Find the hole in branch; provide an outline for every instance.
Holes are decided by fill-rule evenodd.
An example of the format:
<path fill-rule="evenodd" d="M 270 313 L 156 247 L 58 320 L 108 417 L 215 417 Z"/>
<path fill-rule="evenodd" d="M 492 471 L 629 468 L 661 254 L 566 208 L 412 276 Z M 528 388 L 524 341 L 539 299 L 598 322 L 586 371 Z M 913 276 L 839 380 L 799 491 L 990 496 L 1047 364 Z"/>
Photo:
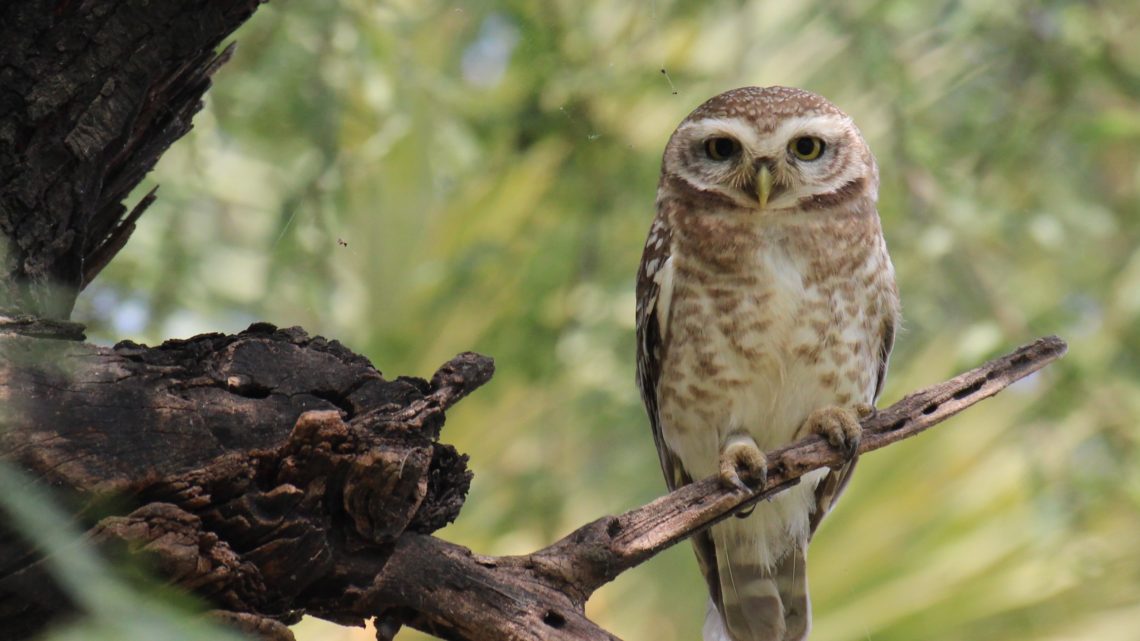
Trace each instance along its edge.
<path fill-rule="evenodd" d="M 560 614 L 550 609 L 543 617 L 543 622 L 550 627 L 557 629 L 561 629 L 566 623 L 566 619 Z"/>
<path fill-rule="evenodd" d="M 353 417 L 355 412 L 351 403 L 344 396 L 337 392 L 325 390 L 314 390 L 309 392 L 314 396 L 331 404 L 343 411 L 346 415 L 346 419 Z"/>
<path fill-rule="evenodd" d="M 952 398 L 956 400 L 961 400 L 979 391 L 985 382 L 983 379 L 977 381 L 969 386 L 958 391 L 953 394 Z"/>
<path fill-rule="evenodd" d="M 232 375 L 227 377 L 225 384 L 225 389 L 230 392 L 245 398 L 256 399 L 264 399 L 270 396 L 272 389 L 265 385 L 257 382 L 245 375 Z"/>
<path fill-rule="evenodd" d="M 939 404 L 936 403 L 932 403 L 923 408 L 922 412 L 925 416 L 933 413 L 939 408 Z"/>
<path fill-rule="evenodd" d="M 606 527 L 606 532 L 611 538 L 617 536 L 621 532 L 622 528 L 620 521 L 616 518 L 611 518 Z"/>

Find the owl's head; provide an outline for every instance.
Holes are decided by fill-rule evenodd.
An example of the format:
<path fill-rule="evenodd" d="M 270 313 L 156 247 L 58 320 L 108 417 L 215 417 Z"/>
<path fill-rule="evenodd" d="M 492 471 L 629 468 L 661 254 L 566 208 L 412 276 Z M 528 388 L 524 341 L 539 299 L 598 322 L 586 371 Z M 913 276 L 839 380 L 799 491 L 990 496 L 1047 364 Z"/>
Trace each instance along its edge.
<path fill-rule="evenodd" d="M 775 86 L 738 88 L 715 96 L 693 111 L 677 128 L 666 147 L 663 160 L 663 178 L 675 181 L 704 195 L 728 199 L 740 208 L 773 212 L 830 207 L 854 198 L 877 198 L 878 172 L 873 156 L 852 120 L 823 97 L 799 89 Z"/>

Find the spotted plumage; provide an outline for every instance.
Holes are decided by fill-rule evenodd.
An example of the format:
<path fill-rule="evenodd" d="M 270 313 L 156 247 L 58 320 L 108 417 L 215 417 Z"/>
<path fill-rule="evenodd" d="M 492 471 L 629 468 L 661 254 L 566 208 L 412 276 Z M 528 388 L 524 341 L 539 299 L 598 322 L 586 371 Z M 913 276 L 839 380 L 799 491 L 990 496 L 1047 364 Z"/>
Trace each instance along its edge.
<path fill-rule="evenodd" d="M 679 126 L 666 146 L 657 196 L 657 216 L 649 230 L 637 282 L 638 377 L 667 484 L 671 489 L 716 473 L 727 483 L 755 482 L 765 472 L 763 452 L 817 432 L 845 451 L 855 450 L 860 413 L 867 411 L 881 390 L 899 313 L 896 287 L 876 208 L 878 175 L 874 158 L 851 120 L 824 98 L 798 89 L 746 87 L 715 96 L 692 112 Z M 811 625 L 806 579 L 806 546 L 820 520 L 832 506 L 854 467 L 855 458 L 839 469 L 812 471 L 799 485 L 758 506 L 751 514 L 722 522 L 692 540 L 712 598 L 704 638 L 737 641 L 795 641 L 805 638 Z"/>

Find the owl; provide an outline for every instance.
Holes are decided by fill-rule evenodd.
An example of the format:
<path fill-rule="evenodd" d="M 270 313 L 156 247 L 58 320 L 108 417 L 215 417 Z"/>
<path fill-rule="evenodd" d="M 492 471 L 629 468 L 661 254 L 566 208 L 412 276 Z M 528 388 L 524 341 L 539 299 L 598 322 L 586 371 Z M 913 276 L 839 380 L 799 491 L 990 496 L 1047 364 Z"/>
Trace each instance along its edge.
<path fill-rule="evenodd" d="M 763 484 L 768 468 L 763 452 L 817 433 L 846 455 L 846 464 L 805 474 L 798 485 L 692 538 L 711 597 L 704 628 L 705 641 L 796 641 L 808 636 L 811 614 L 806 578 L 806 545 L 852 474 L 860 433 L 859 419 L 868 416 L 883 384 L 899 318 L 897 287 L 877 212 L 878 168 L 853 120 L 825 99 L 807 91 L 784 87 L 744 87 L 715 96 L 694 110 L 674 131 L 664 151 L 655 218 L 649 231 L 637 280 L 638 379 L 667 484 L 671 490 L 715 473 L 729 486 L 756 487 Z"/>

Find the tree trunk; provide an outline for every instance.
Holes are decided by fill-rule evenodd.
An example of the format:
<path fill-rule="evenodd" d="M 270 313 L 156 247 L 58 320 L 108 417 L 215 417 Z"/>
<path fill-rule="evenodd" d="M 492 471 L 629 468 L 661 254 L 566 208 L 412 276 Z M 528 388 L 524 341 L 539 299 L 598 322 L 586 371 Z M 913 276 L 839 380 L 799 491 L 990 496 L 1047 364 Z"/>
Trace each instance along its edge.
<path fill-rule="evenodd" d="M 123 201 L 158 160 L 159 156 L 189 129 L 214 72 L 230 52 L 216 53 L 217 46 L 255 11 L 260 0 L 10 0 L 0 5 L 0 234 L 8 241 L 0 250 L 0 312 L 66 320 L 78 293 L 124 244 L 152 197 L 145 198 L 128 213 Z"/>

